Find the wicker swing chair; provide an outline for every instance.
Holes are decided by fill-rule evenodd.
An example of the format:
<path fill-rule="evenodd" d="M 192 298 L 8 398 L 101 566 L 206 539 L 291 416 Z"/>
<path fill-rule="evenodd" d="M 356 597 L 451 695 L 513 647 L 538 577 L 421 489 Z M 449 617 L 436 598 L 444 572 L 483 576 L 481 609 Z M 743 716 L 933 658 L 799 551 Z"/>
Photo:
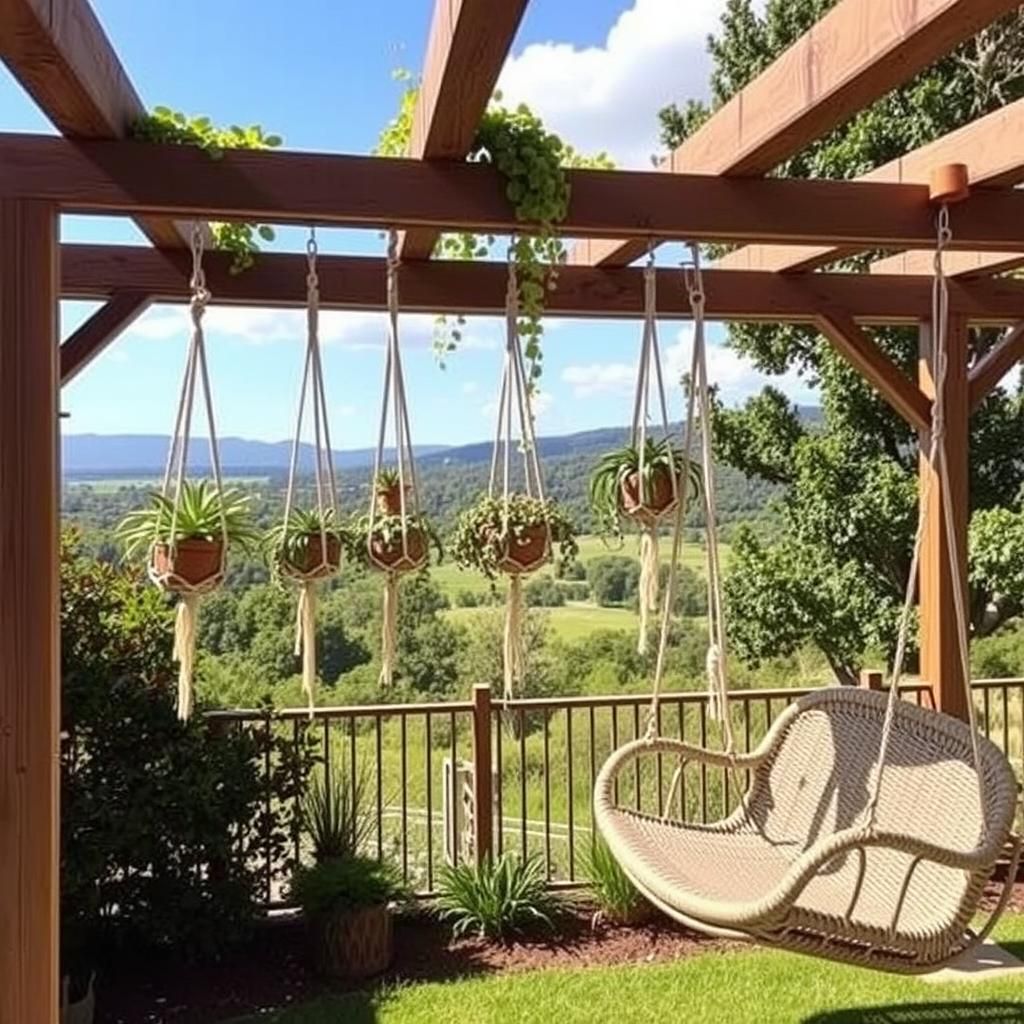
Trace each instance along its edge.
<path fill-rule="evenodd" d="M 889 694 L 836 686 L 799 698 L 777 719 L 756 750 L 743 754 L 734 748 L 726 683 L 725 640 L 717 550 L 699 256 L 695 248 L 687 277 L 696 331 L 684 456 L 689 463 L 696 401 L 700 407 L 708 559 L 710 646 L 708 668 L 713 714 L 721 722 L 724 750 L 713 751 L 655 735 L 670 609 L 674 601 L 683 512 L 678 508 L 648 734 L 614 751 L 595 780 L 595 823 L 629 878 L 650 902 L 679 922 L 711 935 L 756 941 L 829 959 L 903 973 L 932 971 L 984 939 L 1007 903 L 1020 855 L 1020 839 L 1012 834 L 1017 802 L 1017 780 L 1003 752 L 976 731 L 971 703 L 969 724 L 898 699 L 927 504 L 924 494 Z M 677 789 L 687 762 L 730 772 L 742 796 L 736 810 L 720 821 L 701 826 L 684 822 Z M 641 778 L 643 758 L 679 760 L 661 815 L 619 806 L 617 781 L 628 766 Z M 945 373 L 946 291 L 940 255 L 949 238 L 947 214 L 943 208 L 936 259 L 935 305 L 937 377 Z M 1004 852 L 1011 860 L 1000 897 L 981 930 L 970 929 L 985 887 Z M 931 456 L 945 475 L 942 402 L 934 403 Z M 956 595 L 962 668 L 969 689 L 965 595 Z M 950 530 L 951 558 L 956 558 L 955 538 Z M 739 773 L 749 773 L 745 791 Z"/>

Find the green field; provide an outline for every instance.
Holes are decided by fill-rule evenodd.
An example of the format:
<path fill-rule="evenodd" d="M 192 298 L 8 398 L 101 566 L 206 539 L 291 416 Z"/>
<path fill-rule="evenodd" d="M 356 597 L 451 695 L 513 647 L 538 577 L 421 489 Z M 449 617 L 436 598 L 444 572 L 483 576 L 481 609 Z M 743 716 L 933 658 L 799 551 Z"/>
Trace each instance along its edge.
<path fill-rule="evenodd" d="M 598 630 L 635 630 L 639 619 L 633 611 L 623 608 L 605 608 L 584 602 L 571 602 L 562 607 L 543 609 L 554 635 L 561 639 L 570 641 L 581 639 Z M 445 614 L 454 621 L 464 623 L 479 615 L 488 613 L 491 609 L 486 608 L 453 608 Z"/>

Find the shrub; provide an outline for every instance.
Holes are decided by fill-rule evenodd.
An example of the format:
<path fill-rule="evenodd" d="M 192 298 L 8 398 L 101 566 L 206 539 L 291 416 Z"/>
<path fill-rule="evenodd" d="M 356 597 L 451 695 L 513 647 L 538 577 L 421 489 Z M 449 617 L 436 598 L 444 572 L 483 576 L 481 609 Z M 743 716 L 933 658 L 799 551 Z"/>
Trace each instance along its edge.
<path fill-rule="evenodd" d="M 636 559 L 621 555 L 609 555 L 590 560 L 587 565 L 588 580 L 593 597 L 597 604 L 603 607 L 621 605 L 627 603 L 636 595 L 640 576 L 640 565 Z"/>
<path fill-rule="evenodd" d="M 524 597 L 528 607 L 559 607 L 565 605 L 565 596 L 562 590 L 554 580 L 548 577 L 542 577 L 529 580 L 524 589 Z"/>
<path fill-rule="evenodd" d="M 275 739 L 272 730 L 227 733 L 201 715 L 179 723 L 172 704 L 176 670 L 171 658 L 174 613 L 158 590 L 147 585 L 139 573 L 93 562 L 79 554 L 77 534 L 67 533 L 62 542 L 62 670 L 63 674 L 62 819 L 61 907 L 64 954 L 72 966 L 83 949 L 94 959 L 106 948 L 174 944 L 197 954 L 212 954 L 244 932 L 253 917 L 262 879 L 255 854 L 266 849 L 277 862 L 287 857 L 297 824 L 286 810 L 305 783 L 308 748 Z M 265 755 L 271 760 L 270 801 L 261 767 Z"/>
<path fill-rule="evenodd" d="M 481 603 L 485 603 L 483 599 L 486 595 L 481 595 L 471 590 L 463 589 L 456 592 L 454 599 L 454 603 L 455 607 L 459 607 L 470 608 L 479 606 Z"/>
<path fill-rule="evenodd" d="M 292 881 L 291 894 L 308 918 L 371 906 L 384 905 L 405 897 L 405 889 L 399 873 L 392 865 L 369 857 L 357 856 L 331 857 L 310 867 L 301 866 L 297 868 Z"/>
<path fill-rule="evenodd" d="M 596 835 L 591 850 L 583 858 L 583 870 L 587 877 L 589 893 L 597 905 L 599 915 L 612 923 L 631 923 L 646 915 L 650 909 L 649 905 L 637 890 L 617 861 L 602 838 Z"/>
<path fill-rule="evenodd" d="M 536 857 L 521 859 L 511 852 L 477 865 L 465 864 L 444 867 L 440 877 L 438 907 L 441 918 L 451 924 L 456 938 L 472 932 L 483 938 L 502 941 L 532 926 L 541 925 L 551 930 L 554 926 L 553 919 L 559 908 L 559 901 L 546 887 L 546 878 L 542 862 Z"/>

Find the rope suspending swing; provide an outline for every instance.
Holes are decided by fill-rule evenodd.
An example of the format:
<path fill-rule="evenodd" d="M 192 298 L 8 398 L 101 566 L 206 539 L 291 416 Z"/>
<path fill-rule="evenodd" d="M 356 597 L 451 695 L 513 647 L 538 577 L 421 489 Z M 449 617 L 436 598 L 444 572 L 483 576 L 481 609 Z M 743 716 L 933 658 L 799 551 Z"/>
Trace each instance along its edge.
<path fill-rule="evenodd" d="M 595 822 L 631 880 L 652 903 L 683 923 L 711 934 L 750 939 L 836 960 L 905 973 L 931 971 L 983 939 L 1007 903 L 1020 854 L 1020 839 L 1011 835 L 1017 800 L 1017 782 L 1003 752 L 976 731 L 970 689 L 967 609 L 946 464 L 944 402 L 948 300 L 941 255 L 951 239 L 947 210 L 939 211 L 933 308 L 935 397 L 928 453 L 943 489 L 946 538 L 952 568 L 959 661 L 967 694 L 968 724 L 902 701 L 899 692 L 931 487 L 924 488 L 889 695 L 848 687 L 828 687 L 797 699 L 776 719 L 755 752 L 737 752 L 729 715 L 725 623 L 715 527 L 713 464 L 710 454 L 710 404 L 703 325 L 704 299 L 697 253 L 684 273 L 696 323 L 684 452 L 684 473 L 688 470 L 698 412 L 702 444 L 709 587 L 709 694 L 722 726 L 722 751 L 713 751 L 658 735 L 665 649 L 676 587 L 684 511 L 678 508 L 649 722 L 645 735 L 610 755 L 595 785 Z M 690 761 L 749 776 L 736 809 L 709 825 L 688 824 L 682 803 L 674 810 L 681 774 Z M 616 779 L 625 768 L 648 756 L 676 758 L 678 764 L 666 803 L 658 792 L 658 815 L 642 811 L 639 791 L 633 808 L 618 806 Z M 976 932 L 970 928 L 984 889 L 1004 851 L 1011 861 L 1006 884 L 986 927 Z"/>
<path fill-rule="evenodd" d="M 496 427 L 487 496 L 500 499 L 503 511 L 502 536 L 507 546 L 500 568 L 510 576 L 503 640 L 503 679 L 504 699 L 509 700 L 525 677 L 526 665 L 523 632 L 525 611 L 521 577 L 538 568 L 550 559 L 552 548 L 551 524 L 545 521 L 543 535 L 536 538 L 513 538 L 509 520 L 509 510 L 514 491 L 512 479 L 513 423 L 518 427 L 517 445 L 522 456 L 524 494 L 542 502 L 546 500 L 537 447 L 530 389 L 518 329 L 519 306 L 517 276 L 514 261 L 509 257 L 505 315 L 506 325 L 506 344 L 497 407 Z"/>
<path fill-rule="evenodd" d="M 319 336 L 319 281 L 317 271 L 318 250 L 315 228 L 311 228 L 307 246 L 307 342 L 297 410 L 296 425 L 291 452 L 283 522 L 283 537 L 294 527 L 293 518 L 307 400 L 312 407 L 314 473 L 316 501 L 315 529 L 304 537 L 304 545 L 299 558 L 287 558 L 283 551 L 278 553 L 278 567 L 282 575 L 296 583 L 299 592 L 296 621 L 295 655 L 302 658 L 302 688 L 312 717 L 315 702 L 317 582 L 336 574 L 340 565 L 341 543 L 337 532 L 340 522 L 340 507 L 330 431 Z"/>
<path fill-rule="evenodd" d="M 387 308 L 388 324 L 382 401 L 368 515 L 367 556 L 371 564 L 384 573 L 380 686 L 391 687 L 396 665 L 399 576 L 425 566 L 428 556 L 428 537 L 424 533 L 399 340 L 399 263 L 397 231 L 389 232 L 387 256 Z M 395 463 L 396 493 L 390 506 L 377 488 L 383 471 L 389 416 L 395 441 Z M 385 518 L 399 516 L 399 537 L 380 536 L 378 528 Z"/>
<path fill-rule="evenodd" d="M 160 535 L 164 517 L 158 517 L 148 568 L 150 579 L 163 589 L 175 592 L 180 596 L 176 611 L 173 657 L 179 664 L 177 710 L 179 719 L 188 720 L 193 709 L 193 676 L 198 609 L 201 598 L 219 586 L 225 577 L 228 545 L 228 528 L 223 501 L 224 492 L 206 356 L 203 320 L 211 295 L 207 288 L 203 267 L 204 239 L 200 226 L 194 223 L 191 235 L 192 266 L 189 311 L 192 328 L 178 403 L 175 424 L 160 492 L 163 500 L 172 506 L 167 535 Z M 179 557 L 188 540 L 179 542 L 177 536 L 179 515 L 185 484 L 197 379 L 200 387 L 208 423 L 210 460 L 219 502 L 221 533 L 218 558 L 201 577 L 185 576 L 180 570 Z"/>

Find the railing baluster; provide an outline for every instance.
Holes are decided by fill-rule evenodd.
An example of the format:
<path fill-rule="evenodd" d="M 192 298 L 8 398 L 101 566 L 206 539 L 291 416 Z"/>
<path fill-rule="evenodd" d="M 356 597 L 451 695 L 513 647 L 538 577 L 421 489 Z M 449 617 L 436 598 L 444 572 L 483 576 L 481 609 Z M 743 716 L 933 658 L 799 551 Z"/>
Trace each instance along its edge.
<path fill-rule="evenodd" d="M 383 770 L 382 727 L 383 720 L 381 716 L 375 716 L 375 751 L 376 773 L 376 821 L 377 825 L 376 832 L 377 854 L 378 860 L 383 860 L 383 783 L 382 774 Z"/>
<path fill-rule="evenodd" d="M 408 845 L 408 826 L 407 755 L 407 722 L 406 715 L 404 711 L 400 716 L 400 752 L 401 824 L 401 843 L 402 877 L 406 883 L 409 879 L 408 860 L 409 856 Z"/>
<path fill-rule="evenodd" d="M 451 783 L 451 812 L 453 864 L 458 865 L 460 861 L 460 838 L 458 826 L 459 815 L 458 811 L 461 797 L 458 786 L 458 772 L 457 735 L 455 713 L 449 715 L 450 737 Z"/>
<path fill-rule="evenodd" d="M 708 823 L 708 813 L 707 802 L 708 796 L 707 773 L 707 766 L 705 762 L 700 763 L 700 796 L 702 823 Z M 703 749 L 707 746 L 707 709 L 705 701 L 701 701 L 699 705 L 700 744 Z"/>
<path fill-rule="evenodd" d="M 429 891 L 433 891 L 433 813 L 432 790 L 433 775 L 432 768 L 432 740 L 431 715 L 428 711 L 424 716 L 424 761 L 426 815 L 427 887 Z"/>
<path fill-rule="evenodd" d="M 355 716 L 350 716 L 349 721 L 349 744 L 350 748 L 349 767 L 349 781 L 352 804 L 355 807 L 356 796 L 358 789 L 358 770 L 356 735 L 356 723 Z M 357 822 L 354 815 L 352 824 L 353 834 L 353 842 L 356 838 Z"/>
<path fill-rule="evenodd" d="M 634 804 L 635 808 L 638 812 L 642 810 L 642 779 L 640 765 L 640 759 L 634 759 Z M 640 727 L 639 704 L 634 704 L 633 709 L 633 740 L 639 739 Z"/>
<path fill-rule="evenodd" d="M 619 746 L 618 733 L 618 705 L 616 704 L 611 707 L 612 714 L 611 733 L 611 749 L 614 751 Z M 619 800 L 619 784 L 617 776 L 613 783 L 613 800 L 617 804 Z"/>
<path fill-rule="evenodd" d="M 663 755 L 659 752 L 656 757 L 657 814 L 660 816 L 664 814 L 663 772 Z M 662 733 L 662 704 L 659 702 L 655 712 L 655 730 L 659 737 Z"/>
<path fill-rule="evenodd" d="M 300 728 L 299 719 L 293 720 L 292 738 L 294 759 L 293 764 L 293 783 L 295 791 L 292 801 L 293 806 L 292 813 L 293 853 L 294 861 L 296 866 L 300 863 L 301 853 L 300 843 L 301 837 L 301 798 L 300 794 L 301 782 L 300 749 Z"/>
<path fill-rule="evenodd" d="M 526 760 L 526 720 L 525 711 L 521 706 L 518 711 L 519 743 L 520 808 L 521 816 L 521 853 L 524 860 L 528 855 L 527 822 L 527 783 Z"/>
<path fill-rule="evenodd" d="M 566 706 L 566 758 L 567 786 L 567 817 L 568 839 L 568 876 L 570 881 L 575 881 L 575 849 L 574 804 L 573 726 L 572 706 Z"/>
<path fill-rule="evenodd" d="M 543 766 L 544 840 L 545 872 L 548 879 L 552 877 L 551 834 L 550 789 L 549 723 L 547 713 L 542 713 L 543 717 L 542 735 L 543 747 Z"/>
<path fill-rule="evenodd" d="M 496 766 L 496 791 L 495 795 L 497 807 L 497 834 L 495 838 L 497 854 L 502 855 L 504 848 L 504 841 L 505 823 L 503 795 L 504 791 L 503 736 L 504 729 L 500 711 L 494 729 Z"/>

